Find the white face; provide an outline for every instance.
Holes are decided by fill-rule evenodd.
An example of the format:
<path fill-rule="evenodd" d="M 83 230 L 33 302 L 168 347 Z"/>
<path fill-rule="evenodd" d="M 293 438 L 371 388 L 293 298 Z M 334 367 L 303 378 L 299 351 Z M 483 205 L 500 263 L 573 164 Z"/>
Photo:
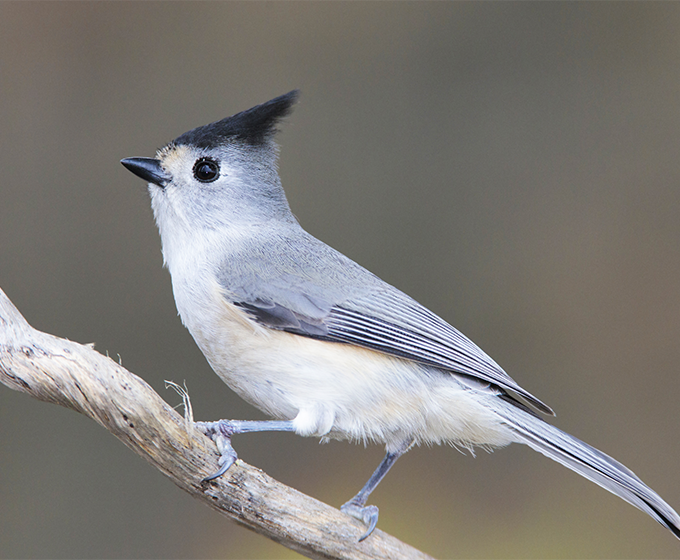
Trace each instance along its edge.
<path fill-rule="evenodd" d="M 207 150 L 186 146 L 170 146 L 159 151 L 157 156 L 170 181 L 163 187 L 151 184 L 150 191 L 153 209 L 159 226 L 162 230 L 171 225 L 187 231 L 195 229 L 213 228 L 228 218 L 230 202 L 237 201 L 242 188 L 241 171 L 231 164 L 231 160 L 223 150 Z"/>
<path fill-rule="evenodd" d="M 248 236 L 253 226 L 267 222 L 270 228 L 273 222 L 290 223 L 293 219 L 276 171 L 276 150 L 273 143 L 257 146 L 232 141 L 220 146 L 209 148 L 170 144 L 158 152 L 157 157 L 169 181 L 162 187 L 154 184 L 149 185 L 152 208 L 161 235 L 164 256 L 167 264 L 179 255 L 194 251 L 201 252 L 215 240 Z"/>

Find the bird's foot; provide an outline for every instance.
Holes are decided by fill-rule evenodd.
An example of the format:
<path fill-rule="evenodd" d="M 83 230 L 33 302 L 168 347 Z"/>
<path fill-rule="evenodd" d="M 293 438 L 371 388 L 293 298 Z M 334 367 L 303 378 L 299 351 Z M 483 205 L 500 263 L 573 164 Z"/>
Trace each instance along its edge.
<path fill-rule="evenodd" d="M 214 441 L 220 453 L 220 457 L 218 461 L 219 469 L 214 473 L 205 478 L 200 482 L 205 483 L 220 477 L 227 472 L 230 467 L 234 464 L 238 457 L 236 452 L 231 445 L 231 436 L 240 432 L 237 426 L 233 421 L 225 420 L 220 420 L 215 422 L 197 422 L 194 424 L 196 428 Z"/>
<path fill-rule="evenodd" d="M 363 522 L 368 528 L 366 532 L 360 537 L 359 542 L 364 540 L 371 535 L 376 527 L 378 521 L 379 511 L 378 507 L 373 505 L 365 506 L 354 501 L 355 500 L 351 500 L 340 507 L 342 512 L 351 516 Z"/>

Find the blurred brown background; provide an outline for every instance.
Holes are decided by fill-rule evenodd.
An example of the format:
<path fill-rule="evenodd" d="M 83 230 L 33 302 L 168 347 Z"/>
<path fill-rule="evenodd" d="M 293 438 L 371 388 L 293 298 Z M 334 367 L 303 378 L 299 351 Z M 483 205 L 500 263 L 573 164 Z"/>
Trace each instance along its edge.
<path fill-rule="evenodd" d="M 680 386 L 680 3 L 131 3 L 0 3 L 0 286 L 36 328 L 84 343 L 92 342 L 146 380 L 173 405 L 180 401 L 162 380 L 186 381 L 198 419 L 263 417 L 232 394 L 211 371 L 177 317 L 144 185 L 117 162 L 125 156 L 147 156 L 182 132 L 300 87 L 303 98 L 281 133 L 281 174 L 294 211 L 307 229 L 422 302 L 470 336 L 525 387 L 557 410 L 557 425 L 622 460 L 676 508 L 680 508 L 678 406 Z M 239 527 L 191 499 L 96 424 L 66 409 L 40 403 L 0 386 L 0 556 L 4 558 L 295 558 L 294 554 Z M 646 515 L 530 449 L 518 445 L 473 459 L 448 448 L 414 450 L 401 460 L 371 498 L 382 509 L 379 527 L 435 556 L 453 558 L 665 558 L 680 556 L 680 543 Z M 235 445 L 242 458 L 292 486 L 338 507 L 359 489 L 382 457 L 382 450 L 276 434 L 240 436 Z"/>

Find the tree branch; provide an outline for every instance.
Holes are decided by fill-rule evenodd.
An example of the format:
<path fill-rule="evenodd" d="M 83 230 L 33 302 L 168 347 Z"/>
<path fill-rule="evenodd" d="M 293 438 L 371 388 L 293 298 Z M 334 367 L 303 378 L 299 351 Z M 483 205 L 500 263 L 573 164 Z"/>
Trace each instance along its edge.
<path fill-rule="evenodd" d="M 85 346 L 38 331 L 30 326 L 0 288 L 0 382 L 14 390 L 26 393 L 37 399 L 71 408 L 93 419 L 166 475 L 180 488 L 239 523 L 291 549 L 311 558 L 338 559 L 425 559 L 430 557 L 379 530 L 362 542 L 357 541 L 366 529 L 358 521 L 325 504 L 280 483 L 258 469 L 238 460 L 223 477 L 204 485 L 200 480 L 217 470 L 218 453 L 213 442 L 196 430 L 142 380 L 112 360 Z"/>

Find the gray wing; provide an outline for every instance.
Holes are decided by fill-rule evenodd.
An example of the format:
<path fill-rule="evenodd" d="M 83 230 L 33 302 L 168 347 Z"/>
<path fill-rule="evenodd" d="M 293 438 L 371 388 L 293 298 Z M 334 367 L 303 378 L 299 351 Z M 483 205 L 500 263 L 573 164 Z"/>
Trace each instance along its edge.
<path fill-rule="evenodd" d="M 554 414 L 549 407 L 521 387 L 497 364 L 469 339 L 452 326 L 405 294 L 381 280 L 352 261 L 309 235 L 297 248 L 296 259 L 287 259 L 291 247 L 278 247 L 273 251 L 250 253 L 247 282 L 241 274 L 223 272 L 221 276 L 225 290 L 232 302 L 246 310 L 253 320 L 269 328 L 333 342 L 353 344 L 485 381 L 521 396 L 541 412 Z M 301 245 L 307 249 L 303 256 L 298 252 Z M 243 263 L 244 259 L 236 259 L 232 262 Z M 297 262 L 305 263 L 299 270 Z"/>

